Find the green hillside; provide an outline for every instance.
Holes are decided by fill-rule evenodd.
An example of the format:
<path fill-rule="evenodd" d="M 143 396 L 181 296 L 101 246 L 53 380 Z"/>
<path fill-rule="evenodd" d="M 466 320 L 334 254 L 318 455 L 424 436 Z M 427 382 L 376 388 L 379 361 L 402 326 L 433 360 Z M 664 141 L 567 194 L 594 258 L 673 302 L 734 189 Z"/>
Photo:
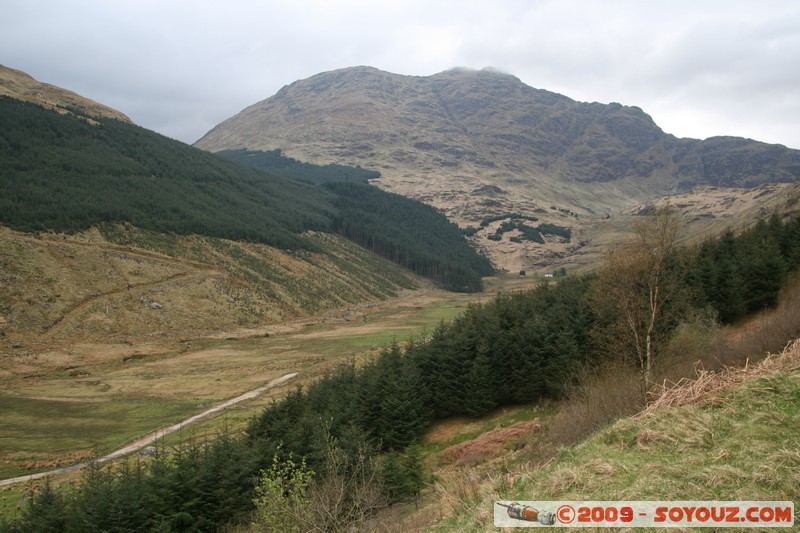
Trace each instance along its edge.
<path fill-rule="evenodd" d="M 552 463 L 514 475 L 493 471 L 493 477 L 467 492 L 475 497 L 462 497 L 436 526 L 439 531 L 494 531 L 492 510 L 495 501 L 508 500 L 566 501 L 659 501 L 682 500 L 717 501 L 797 501 L 800 496 L 800 455 L 797 448 L 800 432 L 797 404 L 800 393 L 800 344 L 796 340 L 783 353 L 771 356 L 760 364 L 745 369 L 701 374 L 699 378 L 667 391 L 646 410 L 637 416 L 622 419 L 598 432 L 576 446 L 564 449 Z M 696 531 L 720 531 L 709 524 Z M 735 530 L 752 532 L 758 524 L 748 524 L 750 528 Z M 648 527 L 647 531 L 664 531 Z"/>
<path fill-rule="evenodd" d="M 342 217 L 337 190 L 255 169 L 180 143 L 139 127 L 108 118 L 98 122 L 61 114 L 3 96 L 0 103 L 0 224 L 22 231 L 79 231 L 101 223 L 129 223 L 144 229 L 177 234 L 196 234 L 262 243 L 284 249 L 318 249 L 314 241 L 303 236 L 307 230 L 334 231 Z M 392 235 L 433 234 L 441 238 L 402 244 L 412 257 L 432 258 L 436 268 L 417 266 L 419 262 L 406 261 L 406 265 L 419 274 L 430 276 L 445 288 L 472 291 L 481 289 L 481 276 L 492 272 L 488 262 L 479 258 L 455 227 L 432 209 L 419 204 L 417 211 L 429 211 L 428 216 L 393 217 Z M 397 198 L 378 192 L 362 196 L 364 201 L 380 201 L 384 210 L 405 212 L 405 204 L 396 209 Z M 375 210 L 370 206 L 360 205 L 358 209 Z M 334 176 L 341 176 L 341 169 L 335 169 Z M 360 225 L 356 217 L 350 222 Z"/>
<path fill-rule="evenodd" d="M 469 292 L 480 286 L 475 274 L 488 275 L 493 272 L 488 260 L 463 245 L 463 232 L 435 209 L 423 203 L 367 185 L 369 180 L 381 177 L 378 172 L 332 164 L 322 166 L 305 163 L 283 156 L 279 150 L 270 151 L 229 150 L 218 153 L 247 165 L 284 176 L 320 184 L 336 196 L 334 203 L 338 212 L 332 221 L 332 229 L 361 246 L 454 290 Z M 440 250 L 446 250 L 448 255 L 446 262 L 438 255 Z"/>
<path fill-rule="evenodd" d="M 311 229 L 324 229 L 331 214 L 331 197 L 326 192 L 308 184 L 273 177 L 227 161 L 136 126 L 109 119 L 95 125 L 71 116 L 57 114 L 34 105 L 4 97 L 0 102 L 0 115 L 3 125 L 0 135 L 0 223 L 24 231 L 51 230 L 71 232 L 84 229 L 101 222 L 128 222 L 146 229 L 185 234 L 194 233 L 212 236 L 259 241 L 279 247 L 300 248 L 310 246 L 298 233 Z"/>

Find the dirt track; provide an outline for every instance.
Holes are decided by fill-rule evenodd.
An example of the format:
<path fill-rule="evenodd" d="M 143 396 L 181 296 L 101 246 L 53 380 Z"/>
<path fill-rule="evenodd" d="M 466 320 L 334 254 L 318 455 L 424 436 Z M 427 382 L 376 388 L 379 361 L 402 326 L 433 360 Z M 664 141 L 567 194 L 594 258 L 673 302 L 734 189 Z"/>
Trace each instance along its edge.
<path fill-rule="evenodd" d="M 145 436 L 122 448 L 95 460 L 94 463 L 103 463 L 115 460 L 131 454 L 153 443 L 160 438 L 178 431 L 187 426 L 204 419 L 233 405 L 256 397 L 296 376 L 297 372 L 284 375 L 271 381 L 265 385 L 222 403 L 165 429 L 158 430 Z M 77 471 L 88 466 L 91 462 L 86 462 L 49 471 L 2 480 L 0 480 L 0 486 L 10 485 L 23 482 L 36 480 L 59 474 Z"/>

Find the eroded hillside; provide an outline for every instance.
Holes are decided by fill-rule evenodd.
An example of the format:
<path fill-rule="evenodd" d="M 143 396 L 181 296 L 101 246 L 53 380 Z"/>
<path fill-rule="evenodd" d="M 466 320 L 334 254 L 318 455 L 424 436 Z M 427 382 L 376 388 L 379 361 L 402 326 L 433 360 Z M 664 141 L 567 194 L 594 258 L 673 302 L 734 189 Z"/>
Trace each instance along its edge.
<path fill-rule="evenodd" d="M 176 236 L 143 231 L 127 226 L 106 226 L 72 236 L 52 234 L 29 235 L 0 228 L 0 262 L 2 270 L 0 293 L 0 352 L 18 354 L 39 351 L 53 343 L 82 341 L 133 342 L 143 339 L 193 337 L 257 327 L 319 313 L 339 307 L 386 298 L 416 284 L 408 273 L 339 237 L 323 234 L 307 234 L 323 251 L 286 251 L 264 245 L 198 236 Z"/>

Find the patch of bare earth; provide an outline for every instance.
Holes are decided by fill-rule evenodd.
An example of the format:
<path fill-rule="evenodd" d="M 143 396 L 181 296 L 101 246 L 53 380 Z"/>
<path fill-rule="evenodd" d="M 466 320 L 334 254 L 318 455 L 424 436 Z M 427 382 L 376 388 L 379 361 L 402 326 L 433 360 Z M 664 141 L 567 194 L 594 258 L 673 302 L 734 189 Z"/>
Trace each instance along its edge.
<path fill-rule="evenodd" d="M 476 463 L 502 455 L 512 449 L 518 444 L 524 441 L 531 433 L 540 431 L 542 427 L 539 418 L 531 421 L 518 422 L 508 427 L 494 429 L 485 433 L 474 439 L 451 446 L 445 449 L 441 454 L 444 459 L 450 463 L 458 466 Z"/>

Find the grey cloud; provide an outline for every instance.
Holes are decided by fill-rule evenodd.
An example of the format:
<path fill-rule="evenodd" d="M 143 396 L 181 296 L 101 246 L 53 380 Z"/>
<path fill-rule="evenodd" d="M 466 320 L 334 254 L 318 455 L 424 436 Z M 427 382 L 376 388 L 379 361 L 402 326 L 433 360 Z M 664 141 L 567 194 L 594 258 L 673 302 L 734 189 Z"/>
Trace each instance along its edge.
<path fill-rule="evenodd" d="M 105 1 L 7 0 L 0 23 L 0 63 L 28 72 L 39 80 L 59 85 L 119 109 L 144 126 L 188 142 L 194 142 L 217 123 L 296 80 L 324 71 L 355 65 L 369 65 L 400 74 L 427 75 L 459 65 L 475 68 L 495 66 L 531 85 L 586 101 L 619 102 L 644 108 L 667 131 L 683 136 L 734 134 L 800 147 L 800 104 L 797 90 L 800 73 L 800 4 L 777 1 L 714 0 L 704 1 L 611 0 L 602 2 L 575 0 L 499 0 L 491 3 L 467 0 L 369 2 L 356 0 L 332 3 L 320 0 L 231 0 L 227 2 L 132 0 Z"/>

